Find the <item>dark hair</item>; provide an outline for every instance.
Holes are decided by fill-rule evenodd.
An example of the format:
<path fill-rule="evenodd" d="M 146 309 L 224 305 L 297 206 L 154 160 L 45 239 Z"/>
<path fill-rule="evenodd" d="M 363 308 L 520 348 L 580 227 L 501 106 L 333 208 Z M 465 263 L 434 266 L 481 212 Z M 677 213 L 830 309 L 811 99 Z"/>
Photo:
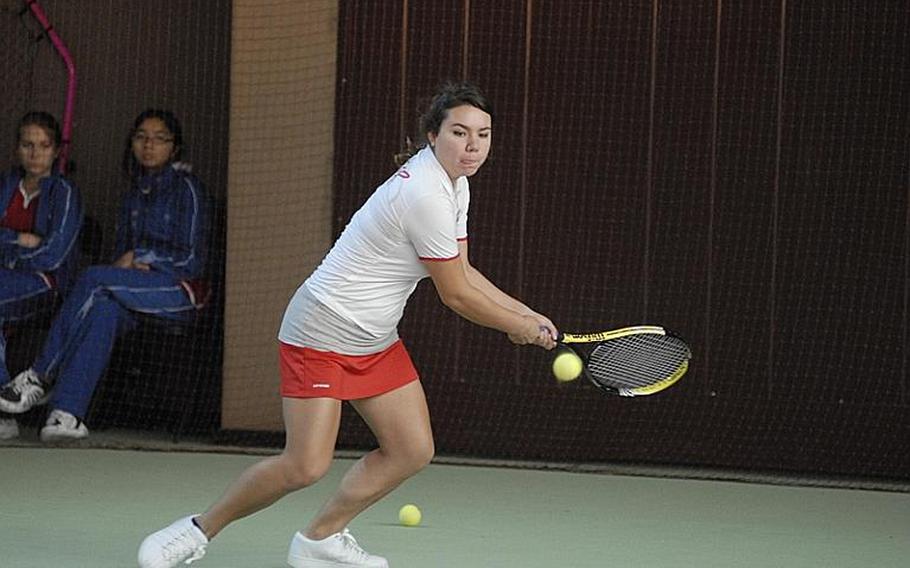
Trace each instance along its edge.
<path fill-rule="evenodd" d="M 395 157 L 398 165 L 402 164 L 419 149 L 427 145 L 429 133 L 437 134 L 450 109 L 465 105 L 472 106 L 481 110 L 493 117 L 494 113 L 490 102 L 475 84 L 465 81 L 456 82 L 448 81 L 441 85 L 433 96 L 427 108 L 419 118 L 418 123 L 419 141 L 415 146 L 409 138 L 406 142 L 406 149 Z"/>
<path fill-rule="evenodd" d="M 134 156 L 132 148 L 132 140 L 137 131 L 144 121 L 150 118 L 160 119 L 165 125 L 173 137 L 174 146 L 171 158 L 171 162 L 180 160 L 183 154 L 184 147 L 181 123 L 174 113 L 168 110 L 155 108 L 149 108 L 140 113 L 136 118 L 126 140 L 126 145 L 123 160 L 123 170 L 130 177 L 136 177 L 142 174 L 142 168 Z"/>
<path fill-rule="evenodd" d="M 419 118 L 419 133 L 422 144 L 430 133 L 437 134 L 450 109 L 460 106 L 467 105 L 477 108 L 493 117 L 493 111 L 491 103 L 481 92 L 478 87 L 468 82 L 445 82 L 437 91 L 433 97 L 426 111 Z"/>
<path fill-rule="evenodd" d="M 40 111 L 32 111 L 25 114 L 20 120 L 16 129 L 15 139 L 17 146 L 21 135 L 21 131 L 24 127 L 34 125 L 42 128 L 53 141 L 56 148 L 60 147 L 62 143 L 62 135 L 60 126 L 56 119 L 49 113 Z"/>

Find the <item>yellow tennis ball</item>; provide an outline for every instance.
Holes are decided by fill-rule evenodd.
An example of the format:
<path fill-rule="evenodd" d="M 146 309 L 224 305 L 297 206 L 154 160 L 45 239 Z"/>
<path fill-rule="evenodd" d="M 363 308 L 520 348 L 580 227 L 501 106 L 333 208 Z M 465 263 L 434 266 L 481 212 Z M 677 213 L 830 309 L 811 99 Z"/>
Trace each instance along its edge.
<path fill-rule="evenodd" d="M 401 524 L 405 526 L 416 526 L 421 522 L 422 516 L 420 509 L 416 505 L 410 504 L 405 504 L 399 511 L 398 517 Z"/>
<path fill-rule="evenodd" d="M 581 358 L 575 353 L 569 350 L 564 350 L 556 356 L 553 361 L 552 368 L 553 373 L 557 380 L 562 382 L 571 381 L 577 378 L 582 373 L 583 365 Z"/>

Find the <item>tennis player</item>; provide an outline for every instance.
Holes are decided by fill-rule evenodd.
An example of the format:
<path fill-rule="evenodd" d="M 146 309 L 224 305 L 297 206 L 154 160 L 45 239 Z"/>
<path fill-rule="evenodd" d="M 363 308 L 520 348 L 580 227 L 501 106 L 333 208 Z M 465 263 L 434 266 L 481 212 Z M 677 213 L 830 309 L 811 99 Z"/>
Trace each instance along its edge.
<path fill-rule="evenodd" d="M 83 216 L 80 193 L 73 183 L 53 171 L 60 151 L 62 136 L 59 124 L 53 116 L 44 112 L 29 112 L 22 117 L 17 128 L 16 143 L 17 167 L 0 176 L 0 388 L 9 383 L 10 377 L 6 366 L 4 324 L 27 319 L 52 310 L 71 285 L 78 265 L 78 242 Z M 19 436 L 18 423 L 12 415 L 0 414 L 0 439 L 10 439 Z"/>
<path fill-rule="evenodd" d="M 363 551 L 346 527 L 359 514 L 431 462 L 434 446 L 426 400 L 418 374 L 396 330 L 407 300 L 421 279 L 430 276 L 443 303 L 468 321 L 505 332 L 513 343 L 552 349 L 557 332 L 552 322 L 496 287 L 469 263 L 467 232 L 469 197 L 468 177 L 476 173 L 488 157 L 492 136 L 492 111 L 486 98 L 470 83 L 443 85 L 421 119 L 422 137 L 427 143 L 374 192 L 352 219 L 319 267 L 300 287 L 288 305 L 279 333 L 281 385 L 287 445 L 281 454 L 264 460 L 246 470 L 221 498 L 203 514 L 185 517 L 146 538 L 139 548 L 139 564 L 144 568 L 164 568 L 201 558 L 209 541 L 231 522 L 258 511 L 291 492 L 312 485 L 326 473 L 332 461 L 344 399 L 350 401 L 377 438 L 379 448 L 363 456 L 345 475 L 339 487 L 308 525 L 293 536 L 287 560 L 291 567 L 388 567 L 386 559 Z"/>

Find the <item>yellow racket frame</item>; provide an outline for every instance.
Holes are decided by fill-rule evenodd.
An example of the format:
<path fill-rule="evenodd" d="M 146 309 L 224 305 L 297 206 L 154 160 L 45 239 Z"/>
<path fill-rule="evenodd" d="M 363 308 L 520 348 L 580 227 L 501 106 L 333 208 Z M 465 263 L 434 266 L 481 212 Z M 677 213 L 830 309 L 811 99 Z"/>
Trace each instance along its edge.
<path fill-rule="evenodd" d="M 561 334 L 559 341 L 563 343 L 591 343 L 610 340 L 632 335 L 652 334 L 667 335 L 667 331 L 662 326 L 643 325 L 639 326 L 634 326 L 596 333 L 584 334 L 571 334 L 565 333 Z"/>
<path fill-rule="evenodd" d="M 651 325 L 633 326 L 595 333 L 581 334 L 572 334 L 564 333 L 560 334 L 558 341 L 563 344 L 594 343 L 617 339 L 628 336 L 653 334 L 658 335 L 670 335 L 664 327 Z M 686 374 L 689 366 L 689 360 L 685 360 L 675 372 L 668 377 L 656 383 L 647 386 L 616 390 L 620 396 L 637 396 L 650 395 L 666 389 L 675 383 Z M 596 385 L 605 388 L 596 381 L 591 379 Z"/>

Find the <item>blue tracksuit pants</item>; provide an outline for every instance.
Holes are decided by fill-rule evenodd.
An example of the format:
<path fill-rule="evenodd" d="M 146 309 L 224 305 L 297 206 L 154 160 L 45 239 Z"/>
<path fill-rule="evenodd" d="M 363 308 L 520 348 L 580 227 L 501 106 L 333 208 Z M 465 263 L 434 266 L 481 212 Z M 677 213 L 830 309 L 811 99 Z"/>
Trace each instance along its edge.
<path fill-rule="evenodd" d="M 116 338 L 136 326 L 138 313 L 180 322 L 188 320 L 195 309 L 178 279 L 160 272 L 118 268 L 111 266 L 92 266 L 81 274 L 53 322 L 43 349 L 32 367 L 37 373 L 56 378 L 49 408 L 63 410 L 84 419 L 94 391 L 108 363 Z"/>
<path fill-rule="evenodd" d="M 6 363 L 6 341 L 2 328 L 5 323 L 31 318 L 50 306 L 56 295 L 42 277 L 34 273 L 0 268 L 0 385 L 6 384 L 10 379 Z"/>

